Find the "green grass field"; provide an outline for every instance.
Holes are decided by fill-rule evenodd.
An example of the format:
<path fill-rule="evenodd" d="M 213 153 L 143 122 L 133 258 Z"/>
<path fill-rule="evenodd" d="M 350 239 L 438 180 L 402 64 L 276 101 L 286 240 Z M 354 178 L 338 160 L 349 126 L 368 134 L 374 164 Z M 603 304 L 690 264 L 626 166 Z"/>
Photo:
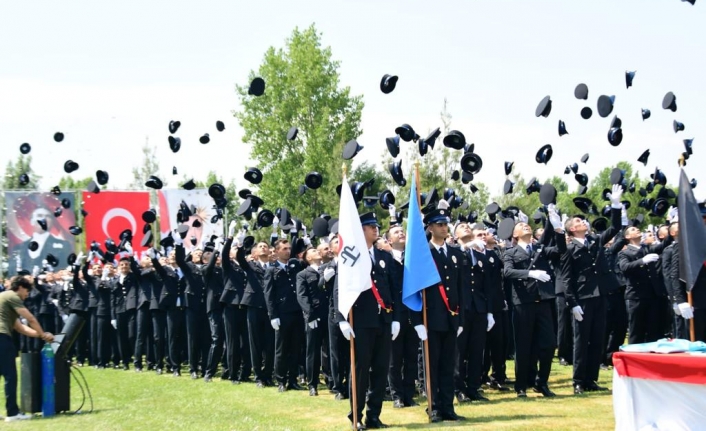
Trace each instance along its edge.
<path fill-rule="evenodd" d="M 346 415 L 349 409 L 348 401 L 335 401 L 326 389 L 321 389 L 319 397 L 309 397 L 306 391 L 291 391 L 281 394 L 274 388 L 257 389 L 253 382 L 235 385 L 216 379 L 207 385 L 202 379 L 192 381 L 186 373 L 180 378 L 148 372 L 137 374 L 132 370 L 97 370 L 87 367 L 82 369 L 87 380 L 94 398 L 95 412 L 76 415 L 62 414 L 50 419 L 39 419 L 2 425 L 2 429 L 31 430 L 173 430 L 178 429 L 203 431 L 220 430 L 303 430 L 350 430 Z M 614 429 L 611 393 L 593 393 L 579 397 L 573 395 L 571 384 L 571 368 L 559 366 L 555 361 L 549 386 L 557 393 L 557 398 L 545 399 L 530 391 L 526 399 L 518 400 L 512 392 L 485 391 L 490 402 L 456 406 L 456 412 L 468 419 L 463 423 L 428 424 L 425 412 L 426 399 L 418 399 L 419 407 L 393 409 L 390 401 L 384 404 L 381 419 L 395 430 L 438 428 L 453 430 L 603 430 Z M 78 408 L 82 395 L 76 384 L 72 382 L 72 409 Z M 612 372 L 601 372 L 599 384 L 611 387 Z M 508 361 L 508 368 L 511 378 L 514 364 Z M 88 400 L 83 412 L 89 412 Z"/>

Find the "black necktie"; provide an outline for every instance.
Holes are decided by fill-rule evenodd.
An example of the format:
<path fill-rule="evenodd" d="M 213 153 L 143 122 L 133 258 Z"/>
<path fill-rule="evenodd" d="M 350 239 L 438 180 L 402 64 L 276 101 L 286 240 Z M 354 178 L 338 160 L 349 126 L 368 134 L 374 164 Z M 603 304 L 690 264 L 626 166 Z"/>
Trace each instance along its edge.
<path fill-rule="evenodd" d="M 531 245 L 527 245 L 526 250 L 528 255 L 531 255 L 532 253 L 532 249 Z"/>
<path fill-rule="evenodd" d="M 445 248 L 441 247 L 440 249 L 439 247 L 439 253 L 440 253 L 442 257 L 446 258 L 446 255 Z"/>

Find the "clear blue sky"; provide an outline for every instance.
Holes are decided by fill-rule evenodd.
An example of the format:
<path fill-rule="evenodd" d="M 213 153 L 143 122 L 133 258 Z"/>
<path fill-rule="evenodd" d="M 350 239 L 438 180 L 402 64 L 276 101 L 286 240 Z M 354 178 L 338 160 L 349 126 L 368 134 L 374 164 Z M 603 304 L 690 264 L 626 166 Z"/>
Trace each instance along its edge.
<path fill-rule="evenodd" d="M 244 186 L 242 177 L 249 150 L 241 141 L 241 131 L 229 112 L 238 107 L 234 83 L 246 84 L 249 69 L 257 69 L 268 46 L 281 46 L 295 26 L 306 27 L 315 22 L 341 66 L 342 83 L 364 97 L 361 144 L 366 147 L 360 158 L 374 160 L 385 150 L 384 140 L 400 123 L 410 123 L 421 133 L 441 125 L 439 114 L 444 98 L 448 98 L 453 128 L 461 130 L 485 160 L 479 177 L 495 194 L 501 190 L 503 160 L 512 160 L 520 174 L 542 178 L 563 173 L 564 167 L 589 151 L 591 158 L 585 168 L 589 176 L 619 160 L 635 161 L 645 148 L 652 152 L 647 168 L 639 167 L 644 176 L 660 166 L 672 184 L 678 183 L 677 159 L 682 150 L 682 139 L 694 137 L 694 153 L 687 167 L 688 176 L 698 178 L 697 198 L 706 198 L 706 151 L 700 151 L 706 143 L 706 54 L 706 3 L 699 0 L 694 7 L 678 0 L 625 0 L 323 1 L 191 1 L 147 2 L 43 1 L 3 2 L 0 13 L 0 147 L 5 160 L 16 157 L 20 143 L 31 143 L 35 169 L 44 177 L 41 186 L 49 190 L 63 174 L 63 161 L 73 159 L 82 166 L 73 176 L 81 179 L 101 169 L 111 172 L 111 188 L 125 186 L 131 179 L 131 168 L 141 161 L 140 149 L 147 138 L 158 147 L 162 176 L 176 185 L 170 174 L 172 164 L 189 177 L 204 178 L 210 168 Z M 582 120 L 578 114 L 585 102 L 573 98 L 573 88 L 581 81 L 589 85 L 588 105 L 594 109 L 599 94 L 617 95 L 615 112 L 623 119 L 624 141 L 618 148 L 610 147 L 606 138 L 610 118 Z M 182 120 L 182 151 L 172 154 L 167 143 L 167 125 L 170 119 Z M 396 91 L 384 96 L 377 87 L 384 72 L 400 75 Z M 554 157 L 547 167 L 534 163 L 534 153 L 547 142 L 554 146 Z M 534 117 L 534 109 L 543 96 L 551 94 L 554 107 L 548 119 Z M 661 99 L 668 90 L 678 96 L 678 112 L 661 110 Z M 633 88 L 625 90 L 624 70 L 637 70 Z M 557 120 L 563 119 L 571 135 L 558 138 Z M 674 118 L 686 124 L 686 131 L 675 135 L 671 128 Z M 213 136 L 210 145 L 200 145 L 197 138 L 206 131 Z M 66 140 L 59 144 L 51 140 L 55 131 L 65 132 Z M 652 109 L 652 119 L 641 121 L 640 108 Z M 227 130 L 219 135 L 214 125 L 218 119 L 225 121 Z"/>

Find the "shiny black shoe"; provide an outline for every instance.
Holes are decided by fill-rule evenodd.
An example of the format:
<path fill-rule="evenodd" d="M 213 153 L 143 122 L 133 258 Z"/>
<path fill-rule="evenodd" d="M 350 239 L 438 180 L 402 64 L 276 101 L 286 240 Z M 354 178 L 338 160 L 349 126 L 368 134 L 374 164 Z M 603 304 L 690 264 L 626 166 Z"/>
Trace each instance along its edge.
<path fill-rule="evenodd" d="M 415 401 L 413 399 L 404 403 L 405 407 L 412 407 L 419 406 L 419 404 Z"/>
<path fill-rule="evenodd" d="M 393 408 L 397 408 L 398 409 L 406 407 L 403 401 L 399 399 L 395 399 L 393 402 Z"/>
<path fill-rule="evenodd" d="M 256 381 L 256 387 L 259 388 L 265 388 L 265 386 L 266 386 L 264 382 L 260 381 Z"/>
<path fill-rule="evenodd" d="M 504 392 L 511 390 L 507 387 L 502 385 L 500 382 L 496 381 L 491 381 L 487 383 L 487 387 L 491 389 L 493 389 Z"/>
<path fill-rule="evenodd" d="M 563 358 L 559 358 L 559 364 L 563 366 L 571 366 L 572 364 L 572 363 Z"/>
<path fill-rule="evenodd" d="M 462 421 L 466 419 L 465 417 L 458 415 L 454 412 L 450 412 L 450 413 L 441 414 L 441 416 L 442 420 L 447 421 Z"/>
<path fill-rule="evenodd" d="M 337 393 L 334 398 L 335 400 L 340 401 L 348 399 L 348 396 L 345 395 L 341 393 Z"/>
<path fill-rule="evenodd" d="M 288 390 L 293 390 L 302 391 L 306 389 L 298 384 L 299 383 L 293 382 L 295 383 L 290 383 L 287 387 Z"/>
<path fill-rule="evenodd" d="M 284 384 L 279 384 L 278 387 L 278 392 L 282 393 L 286 391 L 287 389 Z"/>
<path fill-rule="evenodd" d="M 365 423 L 366 430 L 367 429 L 384 429 L 389 427 L 389 426 L 381 422 L 379 418 L 371 418 L 373 419 L 366 418 Z"/>
<path fill-rule="evenodd" d="M 584 393 L 584 388 L 582 385 L 578 384 L 576 385 L 574 385 L 574 394 L 577 395 L 583 395 Z"/>
<path fill-rule="evenodd" d="M 594 382 L 590 384 L 585 386 L 584 390 L 588 392 L 604 391 L 608 391 L 608 388 L 599 386 Z"/>
<path fill-rule="evenodd" d="M 199 378 L 197 373 L 196 372 L 192 372 L 190 375 L 192 380 L 195 380 Z"/>
<path fill-rule="evenodd" d="M 316 388 L 313 387 L 309 389 L 309 396 L 318 396 L 318 392 Z"/>
<path fill-rule="evenodd" d="M 470 400 L 473 401 L 488 401 L 490 400 L 479 393 L 480 392 L 474 391 L 470 391 L 467 395 Z"/>
<path fill-rule="evenodd" d="M 544 385 L 540 386 L 536 386 L 532 388 L 534 392 L 542 394 L 544 397 L 548 397 L 548 398 L 557 396 L 556 395 L 556 394 L 549 389 L 547 385 Z"/>
<path fill-rule="evenodd" d="M 516 391 L 517 398 L 527 398 L 527 394 L 525 390 L 520 390 Z"/>
<path fill-rule="evenodd" d="M 178 371 L 174 371 L 173 373 L 173 377 L 181 377 L 181 375 L 180 371 L 176 370 Z"/>
<path fill-rule="evenodd" d="M 206 383 L 210 383 L 212 382 L 212 378 L 210 376 L 206 376 L 205 378 L 204 376 L 204 382 Z"/>
<path fill-rule="evenodd" d="M 607 371 L 609 371 L 613 368 L 609 365 L 605 364 L 601 364 L 600 366 L 600 370 Z"/>
<path fill-rule="evenodd" d="M 472 401 L 471 400 L 465 393 L 461 392 L 457 392 L 456 395 L 457 400 L 459 404 L 465 403 L 469 403 Z"/>
<path fill-rule="evenodd" d="M 433 423 L 439 423 L 443 421 L 443 419 L 439 412 L 435 410 L 433 410 L 430 416 L 430 422 Z"/>
<path fill-rule="evenodd" d="M 241 382 L 238 380 L 234 380 L 230 381 L 232 385 L 240 385 Z"/>
<path fill-rule="evenodd" d="M 158 375 L 162 375 L 163 373 L 163 369 L 161 368 L 157 368 L 156 370 L 156 374 Z"/>

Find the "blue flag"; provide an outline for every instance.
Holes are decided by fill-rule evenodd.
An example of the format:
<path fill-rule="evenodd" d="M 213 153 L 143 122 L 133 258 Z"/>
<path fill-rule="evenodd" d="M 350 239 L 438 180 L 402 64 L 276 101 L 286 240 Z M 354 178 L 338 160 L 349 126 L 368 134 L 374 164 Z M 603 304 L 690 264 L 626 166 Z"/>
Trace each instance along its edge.
<path fill-rule="evenodd" d="M 409 202 L 409 213 L 407 225 L 402 296 L 403 303 L 412 311 L 422 311 L 422 290 L 430 286 L 437 284 L 441 281 L 438 271 L 432 257 L 425 233 L 417 196 L 415 179 L 413 173 Z"/>

